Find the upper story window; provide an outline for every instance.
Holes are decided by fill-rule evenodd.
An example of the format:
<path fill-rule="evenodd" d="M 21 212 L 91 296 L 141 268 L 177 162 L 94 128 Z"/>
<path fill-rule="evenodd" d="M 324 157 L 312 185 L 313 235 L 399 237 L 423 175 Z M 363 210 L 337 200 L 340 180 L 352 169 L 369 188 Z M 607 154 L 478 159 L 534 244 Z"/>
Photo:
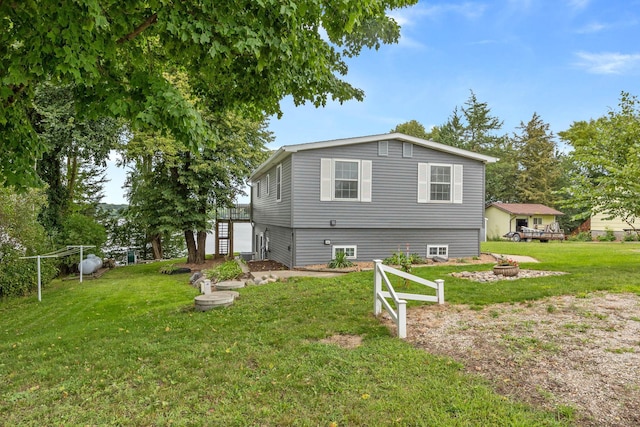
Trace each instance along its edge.
<path fill-rule="evenodd" d="M 269 196 L 270 192 L 270 175 L 267 174 L 266 176 L 265 191 L 266 196 Z"/>
<path fill-rule="evenodd" d="M 379 141 L 378 144 L 378 155 L 381 156 L 388 156 L 388 141 Z"/>
<path fill-rule="evenodd" d="M 418 203 L 462 203 L 463 181 L 463 165 L 427 163 L 418 163 Z"/>
<path fill-rule="evenodd" d="M 450 165 L 432 165 L 430 169 L 429 199 L 432 201 L 451 201 L 451 188 L 452 184 L 451 179 L 452 173 Z"/>
<path fill-rule="evenodd" d="M 261 197 L 261 181 L 257 181 L 256 184 L 255 189 L 256 193 L 256 197 L 259 198 Z"/>
<path fill-rule="evenodd" d="M 372 165 L 372 161 L 368 160 L 334 159 L 321 159 L 320 194 L 321 201 L 329 201 L 333 200 L 371 202 Z"/>
<path fill-rule="evenodd" d="M 407 158 L 411 158 L 413 155 L 413 144 L 407 142 L 403 142 L 403 157 Z"/>
<path fill-rule="evenodd" d="M 282 166 L 281 164 L 276 167 L 276 198 L 277 202 L 282 200 Z"/>
<path fill-rule="evenodd" d="M 359 199 L 359 172 L 360 166 L 358 161 L 346 161 L 336 160 L 334 163 L 334 199 Z"/>

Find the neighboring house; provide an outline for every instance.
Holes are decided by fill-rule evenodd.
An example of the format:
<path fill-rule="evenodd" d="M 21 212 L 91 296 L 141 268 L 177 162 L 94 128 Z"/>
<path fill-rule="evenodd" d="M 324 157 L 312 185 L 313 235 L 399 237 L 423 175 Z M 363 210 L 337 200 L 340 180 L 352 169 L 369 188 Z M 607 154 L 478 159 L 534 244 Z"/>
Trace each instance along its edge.
<path fill-rule="evenodd" d="M 520 231 L 522 226 L 526 227 L 543 229 L 546 226 L 558 221 L 558 217 L 564 214 L 552 208 L 541 204 L 491 203 L 485 210 L 485 216 L 487 219 L 487 239 L 494 239 L 499 238 L 512 231 Z"/>
<path fill-rule="evenodd" d="M 610 219 L 606 219 L 609 215 L 605 213 L 599 213 L 591 216 L 590 221 L 590 228 L 592 237 L 594 238 L 605 235 L 609 229 L 612 231 L 617 239 L 622 241 L 623 237 L 634 229 L 640 229 L 640 223 L 634 222 L 630 224 L 617 217 Z"/>
<path fill-rule="evenodd" d="M 422 256 L 463 257 L 479 255 L 484 218 L 485 164 L 498 160 L 491 157 L 398 133 L 386 134 L 286 146 L 279 149 L 250 176 L 255 259 L 271 259 L 291 267 L 328 263 L 338 251 L 346 253 L 348 259 L 363 261 L 389 257 L 393 252 L 409 250 Z"/>

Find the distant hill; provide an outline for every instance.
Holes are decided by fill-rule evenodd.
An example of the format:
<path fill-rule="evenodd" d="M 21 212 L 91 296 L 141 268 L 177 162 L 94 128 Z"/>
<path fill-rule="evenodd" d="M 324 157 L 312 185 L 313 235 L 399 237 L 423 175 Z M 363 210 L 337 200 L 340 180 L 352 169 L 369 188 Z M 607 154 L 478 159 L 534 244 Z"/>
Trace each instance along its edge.
<path fill-rule="evenodd" d="M 114 214 L 123 209 L 128 207 L 128 204 L 111 204 L 101 203 L 97 205 L 99 210 L 112 214 Z"/>

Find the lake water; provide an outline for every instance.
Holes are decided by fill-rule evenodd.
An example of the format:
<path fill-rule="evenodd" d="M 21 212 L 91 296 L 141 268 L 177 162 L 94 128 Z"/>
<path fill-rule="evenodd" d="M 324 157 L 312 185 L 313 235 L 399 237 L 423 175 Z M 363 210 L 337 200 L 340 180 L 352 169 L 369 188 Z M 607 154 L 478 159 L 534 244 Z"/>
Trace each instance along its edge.
<path fill-rule="evenodd" d="M 238 223 L 234 223 L 234 227 L 233 231 L 234 235 L 234 252 L 252 252 L 252 228 L 250 223 L 246 222 L 240 222 Z M 206 248 L 206 254 L 213 254 L 215 251 L 215 235 L 211 233 L 207 235 Z"/>

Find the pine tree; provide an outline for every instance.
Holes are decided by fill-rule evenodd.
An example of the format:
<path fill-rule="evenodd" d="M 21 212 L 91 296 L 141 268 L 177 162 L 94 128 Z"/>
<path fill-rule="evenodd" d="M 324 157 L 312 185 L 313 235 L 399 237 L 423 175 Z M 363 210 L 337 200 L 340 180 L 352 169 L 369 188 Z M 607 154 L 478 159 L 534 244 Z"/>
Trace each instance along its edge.
<path fill-rule="evenodd" d="M 555 205 L 556 199 L 555 192 L 562 174 L 561 165 L 557 155 L 557 149 L 553 134 L 549 129 L 549 125 L 542 120 L 538 114 L 534 113 L 527 125 L 522 122 L 518 128 L 522 131 L 514 137 L 515 143 L 518 155 L 519 172 L 517 177 L 516 185 L 521 203 L 539 203 L 551 206 Z"/>

